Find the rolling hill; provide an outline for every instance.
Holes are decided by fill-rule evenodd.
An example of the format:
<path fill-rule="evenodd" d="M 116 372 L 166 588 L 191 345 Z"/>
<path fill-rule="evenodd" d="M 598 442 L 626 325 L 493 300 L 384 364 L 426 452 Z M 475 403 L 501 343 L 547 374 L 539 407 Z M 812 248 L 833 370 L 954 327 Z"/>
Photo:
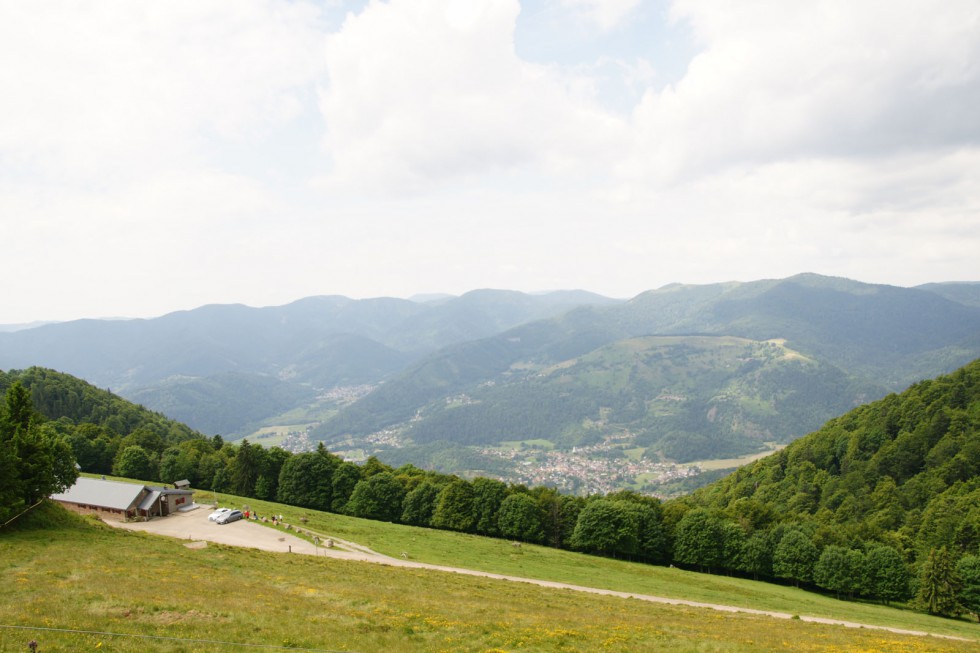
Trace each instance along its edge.
<path fill-rule="evenodd" d="M 37 366 L 61 370 L 186 420 L 191 426 L 214 433 L 242 433 L 261 417 L 270 417 L 306 402 L 315 389 L 378 383 L 423 355 L 461 340 L 492 335 L 521 323 L 559 314 L 581 304 L 613 304 L 613 300 L 582 291 L 558 291 L 537 295 L 495 290 L 475 290 L 460 297 L 422 303 L 388 298 L 357 300 L 335 296 L 305 298 L 284 306 L 255 308 L 239 305 L 213 305 L 144 320 L 79 320 L 0 334 L 0 369 L 20 369 Z M 224 406 L 243 404 L 239 391 L 248 388 L 266 388 L 279 399 L 258 401 L 242 416 Z"/>
<path fill-rule="evenodd" d="M 763 442 L 786 442 L 855 405 L 953 369 L 980 355 L 980 308 L 974 300 L 976 284 L 931 284 L 917 288 L 900 288 L 807 274 L 782 279 L 700 285 L 669 285 L 622 302 L 578 291 L 531 294 L 481 289 L 456 298 L 435 297 L 422 301 L 311 297 L 280 307 L 207 306 L 150 320 L 77 321 L 0 334 L 0 368 L 44 365 L 66 371 L 180 419 L 209 434 L 250 435 L 258 424 L 285 425 L 323 421 L 314 434 L 330 443 L 344 442 L 354 457 L 391 451 L 391 446 L 435 447 L 440 442 L 473 448 L 513 441 L 544 440 L 563 450 L 627 433 L 644 458 L 684 460 L 757 451 Z M 324 390 L 357 387 L 341 401 L 321 401 Z M 381 432 L 393 434 L 394 444 L 371 441 Z M 771 347 L 792 352 L 791 356 L 765 354 Z M 735 342 L 753 351 L 736 356 Z"/>
<path fill-rule="evenodd" d="M 411 424 L 406 435 L 417 443 L 444 440 L 470 444 L 493 444 L 507 440 L 544 439 L 564 448 L 595 444 L 606 434 L 618 431 L 630 436 L 634 446 L 647 447 L 680 462 L 713 457 L 732 457 L 760 449 L 763 442 L 783 443 L 817 428 L 828 414 L 843 413 L 881 391 L 880 387 L 854 382 L 835 367 L 809 359 L 775 342 L 763 342 L 731 337 L 697 336 L 651 336 L 622 340 L 558 364 L 534 369 L 522 368 L 516 379 L 481 385 L 472 392 L 432 407 Z"/>
<path fill-rule="evenodd" d="M 605 307 L 580 307 L 557 317 L 519 326 L 490 338 L 462 343 L 428 356 L 323 424 L 316 433 L 327 441 L 395 428 L 418 443 L 437 439 L 482 444 L 542 438 L 560 445 L 578 444 L 625 430 L 656 453 L 680 460 L 701 456 L 717 457 L 754 450 L 762 439 L 786 442 L 859 403 L 902 389 L 916 380 L 949 371 L 980 355 L 980 310 L 926 290 L 879 286 L 809 274 L 778 280 L 693 286 L 672 285 L 640 295 L 623 304 Z M 724 337 L 740 338 L 757 351 L 743 356 L 745 365 L 735 367 Z M 647 336 L 673 336 L 673 345 L 642 351 L 659 341 L 639 340 Z M 766 346 L 784 348 L 793 355 L 763 356 Z M 670 403 L 674 387 L 684 401 Z M 770 362 L 759 371 L 753 369 L 763 360 Z"/>

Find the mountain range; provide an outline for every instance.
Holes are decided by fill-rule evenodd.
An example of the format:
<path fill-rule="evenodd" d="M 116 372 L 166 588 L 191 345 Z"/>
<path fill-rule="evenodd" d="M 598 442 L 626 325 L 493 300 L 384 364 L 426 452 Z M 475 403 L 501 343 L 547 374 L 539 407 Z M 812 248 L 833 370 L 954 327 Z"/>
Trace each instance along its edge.
<path fill-rule="evenodd" d="M 759 450 L 763 442 L 788 442 L 853 407 L 958 367 L 980 356 L 980 283 L 943 283 L 905 289 L 804 273 L 787 279 L 696 285 L 672 284 L 623 301 L 575 290 L 534 295 L 490 289 L 424 301 L 313 297 L 277 307 L 214 305 L 144 320 L 82 320 L 0 333 L 0 369 L 46 366 L 71 373 L 209 433 L 247 435 L 262 424 L 317 423 L 311 434 L 330 443 L 353 442 L 366 453 L 384 453 L 385 444 L 366 451 L 363 438 L 382 431 L 392 433 L 401 449 L 443 442 L 476 447 L 514 441 L 543 440 L 558 448 L 584 446 L 620 436 L 646 456 L 682 460 L 725 456 Z M 332 389 L 361 387 L 342 401 L 324 401 Z"/>

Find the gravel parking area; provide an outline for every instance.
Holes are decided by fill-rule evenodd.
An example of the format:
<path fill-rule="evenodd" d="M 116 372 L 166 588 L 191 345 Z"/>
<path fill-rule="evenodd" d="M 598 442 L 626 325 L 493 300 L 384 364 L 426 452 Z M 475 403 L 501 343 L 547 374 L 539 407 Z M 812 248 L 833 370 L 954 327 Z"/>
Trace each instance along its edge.
<path fill-rule="evenodd" d="M 288 552 L 315 555 L 317 551 L 313 544 L 300 538 L 260 524 L 244 520 L 221 525 L 206 519 L 212 511 L 209 507 L 203 506 L 198 509 L 186 512 L 178 512 L 162 518 L 156 518 L 146 522 L 106 522 L 113 526 L 130 530 L 141 531 L 193 541 L 205 541 L 235 546 L 248 547 L 284 553 Z M 325 549 L 320 548 L 319 553 L 323 556 Z"/>

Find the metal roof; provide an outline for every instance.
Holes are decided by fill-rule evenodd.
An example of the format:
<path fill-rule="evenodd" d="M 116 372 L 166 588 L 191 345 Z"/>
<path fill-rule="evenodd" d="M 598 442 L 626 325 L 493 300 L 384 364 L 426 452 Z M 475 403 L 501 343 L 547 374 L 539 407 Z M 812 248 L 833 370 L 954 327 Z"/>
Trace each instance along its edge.
<path fill-rule="evenodd" d="M 158 499 L 161 495 L 161 491 L 157 490 L 151 490 L 144 498 L 138 507 L 141 510 L 145 511 L 149 510 Z"/>
<path fill-rule="evenodd" d="M 189 496 L 194 494 L 194 490 L 178 489 L 156 486 L 146 486 L 147 489 L 154 492 L 158 492 L 164 495 L 182 495 Z"/>
<path fill-rule="evenodd" d="M 146 487 L 141 485 L 83 477 L 79 477 L 74 485 L 62 493 L 51 495 L 51 499 L 71 503 L 96 506 L 121 510 L 130 509 Z"/>

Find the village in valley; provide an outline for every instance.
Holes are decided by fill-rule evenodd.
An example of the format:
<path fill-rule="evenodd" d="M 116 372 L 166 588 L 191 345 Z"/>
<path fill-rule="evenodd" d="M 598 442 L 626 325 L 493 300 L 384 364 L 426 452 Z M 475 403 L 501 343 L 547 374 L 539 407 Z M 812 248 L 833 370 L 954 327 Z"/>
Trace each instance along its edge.
<path fill-rule="evenodd" d="M 563 450 L 554 448 L 546 441 L 508 442 L 496 447 L 481 447 L 474 450 L 486 459 L 497 459 L 503 463 L 496 473 L 486 470 L 474 470 L 473 476 L 495 477 L 507 483 L 552 487 L 564 492 L 581 495 L 610 493 L 627 487 L 651 494 L 658 494 L 653 488 L 663 483 L 699 475 L 703 470 L 697 464 L 680 464 L 634 456 L 626 448 L 629 438 L 628 434 L 607 436 L 600 443 Z M 328 449 L 347 460 L 360 463 L 372 454 L 384 459 L 384 452 L 405 447 L 408 443 L 400 428 L 388 428 L 361 438 L 353 438 L 328 445 Z M 292 453 L 314 452 L 319 442 L 309 436 L 315 425 L 303 427 L 282 427 L 281 431 L 271 430 L 257 436 L 259 440 L 275 438 L 278 446 Z"/>
<path fill-rule="evenodd" d="M 552 450 L 535 452 L 529 456 L 527 450 L 494 448 L 480 450 L 483 454 L 502 457 L 515 463 L 516 479 L 503 479 L 530 486 L 544 486 L 553 487 L 563 492 L 584 495 L 600 493 L 610 493 L 629 486 L 655 485 L 669 481 L 698 475 L 701 471 L 697 466 L 645 460 L 636 460 L 626 457 L 601 457 L 602 453 L 616 451 L 608 442 L 587 447 L 574 447 L 569 451 Z"/>

